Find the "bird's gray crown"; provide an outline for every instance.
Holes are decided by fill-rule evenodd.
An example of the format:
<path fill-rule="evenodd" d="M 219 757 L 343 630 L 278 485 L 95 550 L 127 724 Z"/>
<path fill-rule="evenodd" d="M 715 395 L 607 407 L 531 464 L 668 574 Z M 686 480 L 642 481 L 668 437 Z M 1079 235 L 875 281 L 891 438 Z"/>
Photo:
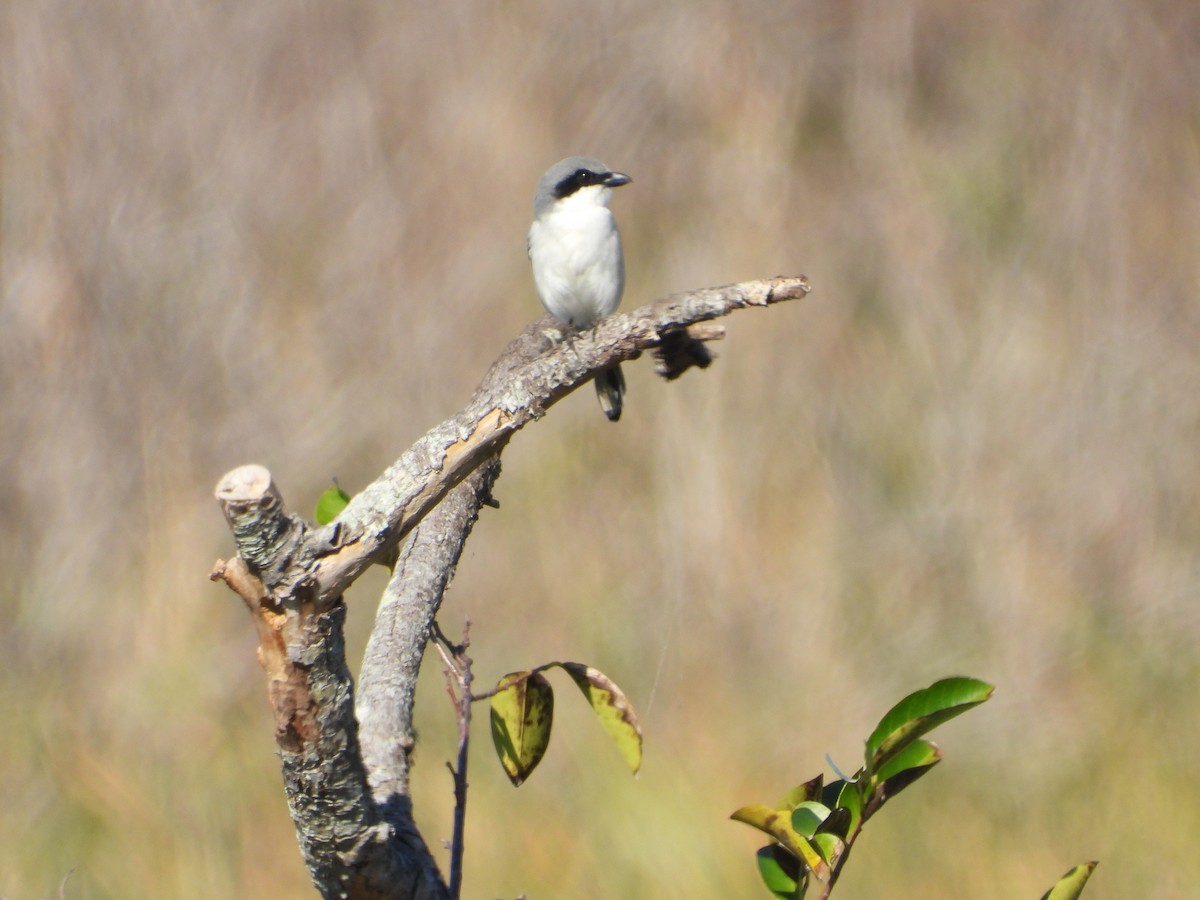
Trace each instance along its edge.
<path fill-rule="evenodd" d="M 605 164 L 595 159 L 581 156 L 572 156 L 559 161 L 549 168 L 540 180 L 535 196 L 535 217 L 539 216 L 557 201 L 574 193 L 581 188 L 593 185 L 615 187 L 630 182 L 629 176 L 614 172 Z"/>

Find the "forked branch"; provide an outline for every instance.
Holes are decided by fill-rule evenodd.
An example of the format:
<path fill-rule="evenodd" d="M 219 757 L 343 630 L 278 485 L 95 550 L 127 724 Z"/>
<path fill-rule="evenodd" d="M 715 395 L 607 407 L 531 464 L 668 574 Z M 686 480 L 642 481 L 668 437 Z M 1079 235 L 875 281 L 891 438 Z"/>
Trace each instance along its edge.
<path fill-rule="evenodd" d="M 527 328 L 495 362 L 465 410 L 430 431 L 354 499 L 334 522 L 320 529 L 289 513 L 266 468 L 244 465 L 221 478 L 216 490 L 240 556 L 215 566 L 210 577 L 224 582 L 245 600 L 259 629 L 259 657 L 267 675 L 289 805 L 313 882 L 325 897 L 446 898 L 448 889 L 412 819 L 408 783 L 416 675 L 433 620 L 480 507 L 489 503 L 502 449 L 513 434 L 602 369 L 654 350 L 659 374 L 669 379 L 712 360 L 704 344 L 724 335 L 714 320 L 738 309 L 803 298 L 810 290 L 806 278 L 777 278 L 679 294 L 608 319 L 564 344 L 558 324 L 547 316 Z M 342 642 L 343 592 L 371 563 L 386 561 L 406 539 L 378 614 L 361 673 L 357 709 Z"/>

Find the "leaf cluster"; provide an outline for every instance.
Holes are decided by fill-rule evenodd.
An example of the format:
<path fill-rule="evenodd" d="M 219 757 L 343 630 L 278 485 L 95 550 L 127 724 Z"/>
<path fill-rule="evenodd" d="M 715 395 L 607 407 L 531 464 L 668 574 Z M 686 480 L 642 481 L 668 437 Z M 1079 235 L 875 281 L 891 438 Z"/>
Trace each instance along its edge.
<path fill-rule="evenodd" d="M 767 834 L 774 840 L 757 852 L 758 871 L 766 887 L 778 900 L 801 900 L 812 887 L 820 898 L 827 898 L 849 858 L 849 852 L 865 824 L 887 801 L 931 770 L 944 757 L 938 745 L 922 737 L 938 726 L 990 699 L 994 687 L 974 678 L 954 677 L 943 679 L 902 699 L 882 718 L 866 741 L 864 765 L 853 775 L 826 784 L 821 774 L 793 788 L 773 806 L 754 804 L 740 808 L 730 816 Z M 1094 861 L 1070 870 L 1042 900 L 1075 900 L 1095 866 Z"/>

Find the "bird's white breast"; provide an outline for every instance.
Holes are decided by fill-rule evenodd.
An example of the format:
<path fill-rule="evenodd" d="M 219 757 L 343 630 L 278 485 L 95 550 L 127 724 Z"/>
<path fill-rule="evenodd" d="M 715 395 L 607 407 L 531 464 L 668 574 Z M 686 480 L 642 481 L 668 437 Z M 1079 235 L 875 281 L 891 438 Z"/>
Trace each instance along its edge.
<path fill-rule="evenodd" d="M 600 197 L 580 196 L 581 191 L 561 201 L 534 221 L 529 234 L 529 249 L 536 287 L 545 307 L 559 320 L 580 328 L 589 326 L 614 312 L 619 304 L 624 284 L 624 270 L 620 237 L 613 216 Z"/>

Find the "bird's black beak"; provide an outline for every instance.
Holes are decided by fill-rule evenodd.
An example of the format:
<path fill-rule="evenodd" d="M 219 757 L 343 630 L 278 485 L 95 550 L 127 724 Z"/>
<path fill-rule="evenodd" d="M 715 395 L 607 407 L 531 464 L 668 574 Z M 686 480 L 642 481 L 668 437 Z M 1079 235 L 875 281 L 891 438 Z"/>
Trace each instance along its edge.
<path fill-rule="evenodd" d="M 627 175 L 620 173 L 613 172 L 606 177 L 604 182 L 605 186 L 612 188 L 630 183 L 633 180 Z"/>

